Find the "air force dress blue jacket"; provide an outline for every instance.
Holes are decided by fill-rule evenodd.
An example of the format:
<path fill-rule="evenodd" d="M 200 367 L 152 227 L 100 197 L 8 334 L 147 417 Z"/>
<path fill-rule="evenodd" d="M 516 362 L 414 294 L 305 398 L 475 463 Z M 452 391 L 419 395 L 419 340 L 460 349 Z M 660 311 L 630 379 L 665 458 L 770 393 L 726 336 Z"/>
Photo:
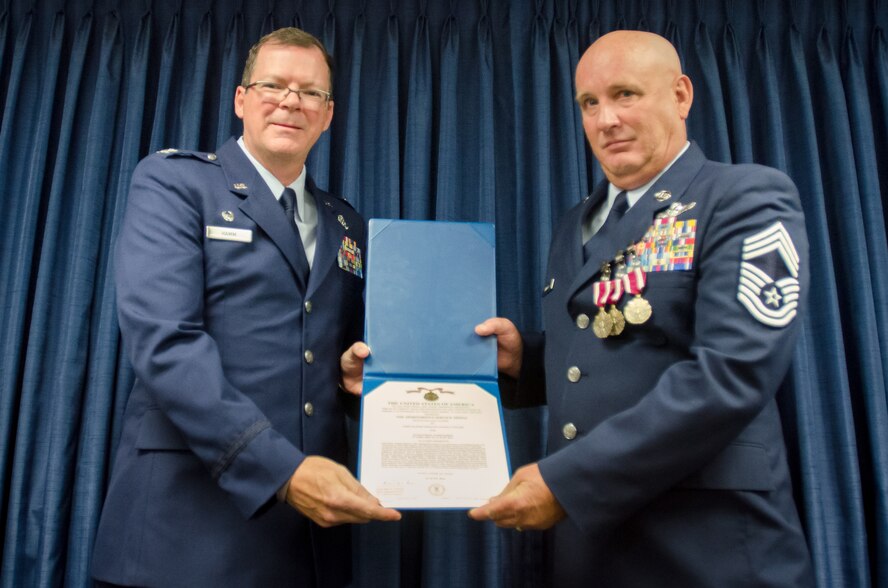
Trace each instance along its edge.
<path fill-rule="evenodd" d="M 812 584 L 808 552 L 793 499 L 775 394 L 791 363 L 809 283 L 808 249 L 803 216 L 795 187 L 785 175 L 768 167 L 711 163 L 693 143 L 605 236 L 592 236 L 590 258 L 584 262 L 580 228 L 585 216 L 607 197 L 606 183 L 568 213 L 554 233 L 543 300 L 544 335 L 525 335 L 525 360 L 514 405 L 548 402 L 549 422 L 547 456 L 539 462 L 540 472 L 568 516 L 551 531 L 554 585 L 625 587 L 674 586 L 803 586 Z M 600 338 L 593 333 L 598 312 L 594 284 L 602 280 L 602 264 L 610 262 L 614 278 L 617 256 L 636 243 L 636 266 L 643 266 L 647 282 L 640 296 L 650 304 L 651 314 L 647 322 L 626 325 L 622 333 Z M 635 294 L 623 293 L 615 306 L 624 311 Z"/>
<path fill-rule="evenodd" d="M 365 246 L 365 223 L 349 204 L 307 182 L 306 188 L 317 201 L 318 223 L 316 253 L 310 273 L 299 236 L 262 178 L 233 139 L 213 154 L 169 150 L 145 158 L 135 170 L 125 218 L 116 247 L 116 283 L 121 332 L 137 378 L 126 408 L 121 436 L 95 546 L 94 577 L 108 582 L 144 586 L 264 586 L 341 585 L 349 581 L 349 528 L 322 529 L 273 497 L 307 455 L 322 455 L 344 463 L 347 449 L 344 414 L 346 400 L 338 391 L 339 355 L 361 335 L 363 320 L 361 256 Z"/>

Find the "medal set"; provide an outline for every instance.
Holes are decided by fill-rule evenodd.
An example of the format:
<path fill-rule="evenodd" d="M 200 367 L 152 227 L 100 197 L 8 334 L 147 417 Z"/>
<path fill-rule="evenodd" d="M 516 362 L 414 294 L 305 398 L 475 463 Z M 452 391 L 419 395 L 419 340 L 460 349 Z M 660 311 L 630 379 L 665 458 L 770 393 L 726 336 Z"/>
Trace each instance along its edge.
<path fill-rule="evenodd" d="M 600 308 L 592 326 L 596 337 L 603 338 L 621 335 L 627 324 L 640 325 L 649 320 L 652 314 L 651 304 L 641 295 L 645 288 L 648 272 L 671 271 L 687 271 L 693 268 L 696 231 L 696 219 L 678 220 L 678 216 L 694 208 L 695 202 L 686 203 L 675 202 L 656 215 L 654 222 L 640 241 L 617 253 L 613 260 L 605 262 L 601 267 L 601 279 L 593 284 L 595 304 Z M 671 198 L 669 191 L 661 191 L 654 195 L 659 202 Z M 621 310 L 616 307 L 625 294 L 631 296 Z"/>
<path fill-rule="evenodd" d="M 652 306 L 642 295 L 646 282 L 646 274 L 636 253 L 636 246 L 632 245 L 625 251 L 619 251 L 614 259 L 603 264 L 601 268 L 601 279 L 593 284 L 594 299 L 599 311 L 593 322 L 593 333 L 600 338 L 619 336 L 624 331 L 627 323 L 637 325 L 645 323 L 652 316 Z M 621 311 L 617 306 L 625 294 L 633 295 Z M 605 309 L 610 303 L 610 310 Z"/>

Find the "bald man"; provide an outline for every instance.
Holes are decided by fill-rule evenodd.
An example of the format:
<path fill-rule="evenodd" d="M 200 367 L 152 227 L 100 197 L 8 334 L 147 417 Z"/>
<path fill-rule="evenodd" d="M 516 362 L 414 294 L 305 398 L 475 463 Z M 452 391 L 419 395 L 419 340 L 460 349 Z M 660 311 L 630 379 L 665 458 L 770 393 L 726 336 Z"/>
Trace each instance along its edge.
<path fill-rule="evenodd" d="M 504 401 L 513 407 L 548 403 L 549 423 L 547 457 L 519 469 L 502 493 L 469 515 L 513 530 L 548 529 L 552 583 L 556 586 L 733 586 L 808 586 L 813 584 L 808 551 L 793 499 L 775 394 L 790 365 L 809 284 L 807 240 L 797 190 L 780 171 L 755 165 L 727 165 L 710 161 L 687 139 L 686 122 L 693 100 L 693 88 L 671 43 L 655 34 L 619 30 L 599 38 L 584 54 L 576 70 L 577 98 L 587 139 L 608 180 L 564 216 L 554 233 L 542 301 L 545 334 L 520 334 L 508 319 L 493 318 L 475 328 L 480 335 L 497 335 Z"/>

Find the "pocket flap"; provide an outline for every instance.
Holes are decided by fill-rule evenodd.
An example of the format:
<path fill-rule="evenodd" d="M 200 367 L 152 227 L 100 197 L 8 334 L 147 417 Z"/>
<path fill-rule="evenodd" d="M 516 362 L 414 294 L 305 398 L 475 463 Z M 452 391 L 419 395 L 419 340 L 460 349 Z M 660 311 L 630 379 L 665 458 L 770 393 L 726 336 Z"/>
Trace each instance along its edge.
<path fill-rule="evenodd" d="M 680 483 L 678 488 L 711 489 L 739 490 L 752 491 L 773 491 L 776 486 L 771 470 L 767 454 L 763 446 L 739 443 L 730 445 L 711 462 L 703 468 Z"/>
<path fill-rule="evenodd" d="M 141 419 L 136 444 L 136 449 L 157 450 L 188 450 L 189 448 L 181 434 L 169 420 L 160 410 L 154 409 L 145 412 Z"/>

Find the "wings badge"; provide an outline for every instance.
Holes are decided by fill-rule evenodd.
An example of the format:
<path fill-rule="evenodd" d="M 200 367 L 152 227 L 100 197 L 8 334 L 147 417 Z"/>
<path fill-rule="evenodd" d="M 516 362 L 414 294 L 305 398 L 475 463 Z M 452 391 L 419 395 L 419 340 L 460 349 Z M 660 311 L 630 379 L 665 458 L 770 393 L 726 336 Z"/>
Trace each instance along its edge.
<path fill-rule="evenodd" d="M 756 320 L 770 327 L 783 327 L 789 324 L 797 314 L 800 290 L 798 278 L 799 266 L 799 257 L 790 235 L 781 222 L 777 222 L 766 229 L 743 240 L 737 298 Z"/>

